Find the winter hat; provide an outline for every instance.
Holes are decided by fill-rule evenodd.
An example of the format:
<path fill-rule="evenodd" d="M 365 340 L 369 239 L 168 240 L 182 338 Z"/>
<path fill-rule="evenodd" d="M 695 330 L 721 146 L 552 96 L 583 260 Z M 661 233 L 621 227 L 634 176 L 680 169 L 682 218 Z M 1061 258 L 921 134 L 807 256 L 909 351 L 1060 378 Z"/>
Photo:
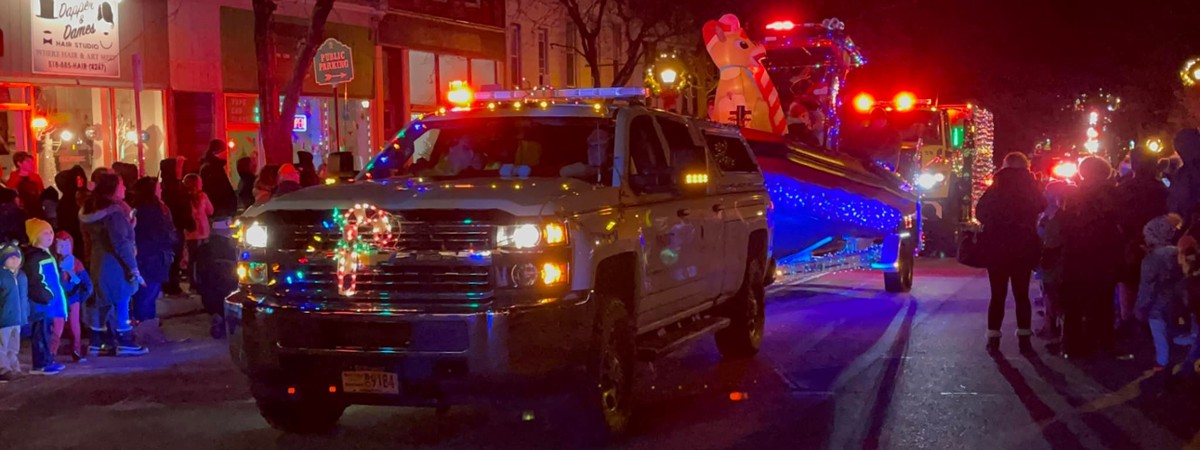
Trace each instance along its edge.
<path fill-rule="evenodd" d="M 279 181 L 288 181 L 299 182 L 299 173 L 294 165 L 290 164 L 284 164 L 278 169 Z"/>
<path fill-rule="evenodd" d="M 8 242 L 0 243 L 0 263 L 2 263 L 12 256 L 20 257 L 21 253 L 19 245 L 14 241 Z"/>
<path fill-rule="evenodd" d="M 38 236 L 44 232 L 49 231 L 53 236 L 53 228 L 49 223 L 40 219 L 35 218 L 26 220 L 25 225 L 26 233 L 31 243 L 36 242 Z"/>
<path fill-rule="evenodd" d="M 1171 244 L 1175 237 L 1178 231 L 1178 224 L 1182 222 L 1177 216 L 1173 218 L 1169 215 L 1163 215 L 1153 219 L 1144 226 L 1143 231 L 1145 243 L 1150 246 L 1157 247 Z"/>

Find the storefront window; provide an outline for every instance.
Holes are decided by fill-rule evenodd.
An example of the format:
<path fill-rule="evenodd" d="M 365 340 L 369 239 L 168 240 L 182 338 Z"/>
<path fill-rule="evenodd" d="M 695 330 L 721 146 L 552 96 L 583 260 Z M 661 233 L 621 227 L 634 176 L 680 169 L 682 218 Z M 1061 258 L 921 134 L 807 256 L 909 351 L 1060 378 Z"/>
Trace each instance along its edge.
<path fill-rule="evenodd" d="M 166 155 L 165 116 L 163 106 L 162 91 L 147 91 L 140 93 L 141 113 L 141 125 L 145 174 L 149 176 L 157 176 L 159 171 L 159 163 Z M 138 160 L 136 111 L 134 101 L 134 91 L 126 89 L 115 89 L 116 109 L 117 114 L 115 139 L 116 145 L 115 160 L 136 165 Z M 112 165 L 110 160 L 106 165 Z"/>
<path fill-rule="evenodd" d="M 297 161 L 296 152 L 305 151 L 314 155 L 314 165 L 319 166 L 327 160 L 330 153 L 341 150 L 354 153 L 357 168 L 361 168 L 373 153 L 370 137 L 373 126 L 371 112 L 375 106 L 370 99 L 338 97 L 337 116 L 334 110 L 335 100 L 331 97 L 300 97 L 294 117 L 290 118 L 293 146 L 293 162 Z M 226 96 L 227 119 L 226 127 L 229 132 L 229 139 L 235 143 L 228 159 L 232 167 L 240 157 L 254 157 L 257 152 L 257 140 L 259 129 L 258 116 L 252 112 L 259 108 L 257 99 L 254 95 L 231 94 Z M 231 181 L 237 182 L 236 173 L 231 173 Z M 339 148 L 335 136 L 341 136 Z M 341 121 L 334 121 L 340 115 Z"/>
<path fill-rule="evenodd" d="M 459 56 L 449 55 L 439 55 L 439 76 L 442 85 L 438 87 L 440 92 L 445 92 L 450 82 L 456 80 L 467 81 L 469 72 L 467 58 Z"/>
<path fill-rule="evenodd" d="M 419 105 L 430 109 L 437 104 L 436 71 L 436 55 L 432 53 L 416 51 L 410 51 L 409 56 L 409 64 L 410 102 L 415 108 Z"/>
<path fill-rule="evenodd" d="M 106 157 L 111 150 L 111 139 L 113 132 L 111 89 L 97 88 L 47 86 L 35 88 L 35 100 L 36 116 L 47 118 L 47 126 L 36 137 L 34 153 L 38 156 L 39 170 L 43 180 L 52 180 L 57 172 L 79 165 L 90 172 L 93 168 L 109 165 Z"/>
<path fill-rule="evenodd" d="M 477 87 L 496 83 L 496 61 L 477 59 L 473 59 L 470 61 L 471 69 L 471 84 Z"/>

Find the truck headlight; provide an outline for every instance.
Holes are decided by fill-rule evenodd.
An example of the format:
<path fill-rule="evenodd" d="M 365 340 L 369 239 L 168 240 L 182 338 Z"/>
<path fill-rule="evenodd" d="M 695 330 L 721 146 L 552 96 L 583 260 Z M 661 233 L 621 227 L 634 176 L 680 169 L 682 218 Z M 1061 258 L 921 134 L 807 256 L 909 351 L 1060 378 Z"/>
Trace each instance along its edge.
<path fill-rule="evenodd" d="M 946 177 L 943 173 L 922 173 L 916 177 L 916 184 L 923 189 L 927 190 L 931 189 L 939 183 L 945 181 Z"/>
<path fill-rule="evenodd" d="M 268 240 L 269 234 L 266 226 L 255 222 L 245 229 L 242 234 L 244 243 L 250 247 L 257 248 L 266 248 L 268 244 Z"/>
<path fill-rule="evenodd" d="M 562 222 L 549 222 L 540 226 L 536 224 L 522 224 L 497 227 L 497 246 L 521 249 L 535 248 L 542 244 L 554 246 L 567 243 L 567 228 Z"/>

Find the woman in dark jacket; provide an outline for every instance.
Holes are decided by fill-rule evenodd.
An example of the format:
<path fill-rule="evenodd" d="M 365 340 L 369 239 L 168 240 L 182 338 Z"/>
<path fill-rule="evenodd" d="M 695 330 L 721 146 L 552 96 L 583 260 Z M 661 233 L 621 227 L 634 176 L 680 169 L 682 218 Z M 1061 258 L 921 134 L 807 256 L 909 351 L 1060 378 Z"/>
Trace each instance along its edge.
<path fill-rule="evenodd" d="M 200 174 L 203 188 L 213 205 L 214 209 L 212 220 L 217 221 L 231 218 L 237 213 L 238 205 L 238 199 L 227 173 L 227 162 L 222 156 L 226 153 L 227 149 L 225 142 L 218 140 L 212 140 L 201 165 Z"/>
<path fill-rule="evenodd" d="M 168 273 L 167 283 L 163 287 L 163 291 L 169 295 L 173 295 L 183 293 L 180 286 L 182 249 L 183 242 L 182 235 L 185 231 L 194 230 L 195 225 L 191 211 L 190 198 L 181 181 L 181 174 L 182 160 L 175 158 L 166 158 L 160 164 L 160 176 L 161 198 L 169 210 L 171 215 L 176 233 L 175 239 L 177 243 L 174 249 L 174 259 L 171 263 Z"/>
<path fill-rule="evenodd" d="M 90 270 L 94 277 L 96 297 L 94 304 L 89 309 L 90 325 L 92 332 L 92 342 L 89 350 L 105 356 L 122 355 L 145 355 L 148 350 L 134 342 L 130 317 L 130 301 L 138 286 L 144 284 L 136 259 L 135 239 L 130 207 L 124 202 L 125 188 L 121 178 L 113 172 L 95 174 L 95 190 L 83 206 L 80 216 L 80 221 L 85 235 L 91 243 L 90 258 Z"/>
<path fill-rule="evenodd" d="M 990 258 L 988 270 L 991 292 L 988 314 L 987 350 L 998 352 L 1008 286 L 1011 281 L 1016 306 L 1019 347 L 1022 353 L 1033 352 L 1030 340 L 1032 315 L 1029 291 L 1029 286 L 1033 270 L 1039 262 L 1040 242 L 1037 232 L 1037 217 L 1045 206 L 1045 201 L 1029 169 L 1028 159 L 1022 153 L 1011 153 L 1005 157 L 1004 166 L 994 177 L 994 183 L 982 196 L 976 208 L 977 215 L 983 227 L 982 236 Z"/>
<path fill-rule="evenodd" d="M 155 177 L 142 177 L 135 185 L 134 208 L 136 221 L 135 230 L 137 255 L 136 259 L 145 283 L 132 298 L 133 305 L 132 314 L 134 321 L 144 322 L 156 319 L 156 302 L 162 291 L 163 284 L 167 282 L 169 277 L 169 267 L 174 258 L 174 250 L 178 237 L 170 211 L 161 200 L 161 186 Z"/>
<path fill-rule="evenodd" d="M 79 221 L 80 201 L 84 195 L 87 188 L 87 180 L 85 171 L 79 165 L 60 172 L 55 176 L 55 185 L 62 195 L 56 207 L 57 229 L 68 232 L 74 242 L 79 244 L 73 247 L 73 254 L 81 259 L 84 255 L 83 250 L 83 239 Z"/>
<path fill-rule="evenodd" d="M 237 160 L 236 165 L 236 169 L 239 176 L 239 181 L 237 189 L 237 194 L 239 206 L 242 210 L 250 207 L 255 203 L 254 192 L 254 188 L 256 180 L 256 169 L 254 166 L 254 160 L 250 157 L 242 157 Z"/>

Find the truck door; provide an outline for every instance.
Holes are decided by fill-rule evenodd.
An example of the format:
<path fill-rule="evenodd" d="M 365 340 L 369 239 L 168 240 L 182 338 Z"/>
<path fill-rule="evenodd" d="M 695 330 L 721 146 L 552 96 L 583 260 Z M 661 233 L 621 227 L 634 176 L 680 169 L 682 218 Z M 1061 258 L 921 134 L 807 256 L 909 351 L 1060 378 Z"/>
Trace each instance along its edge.
<path fill-rule="evenodd" d="M 640 114 L 633 117 L 628 128 L 629 168 L 630 185 L 635 195 L 627 205 L 625 220 L 637 221 L 639 254 L 638 259 L 640 301 L 637 307 L 637 322 L 640 329 L 681 312 L 681 301 L 699 294 L 700 287 L 698 280 L 701 274 L 698 270 L 690 271 L 685 267 L 698 256 L 690 253 L 697 246 L 695 241 L 699 239 L 699 231 L 690 220 L 685 220 L 688 212 L 680 203 L 681 196 L 671 180 L 672 170 L 662 138 L 653 117 L 648 114 Z"/>
<path fill-rule="evenodd" d="M 717 168 L 713 187 L 716 192 L 713 208 L 718 211 L 718 219 L 723 228 L 721 255 L 716 256 L 725 267 L 720 276 L 721 283 L 719 289 L 722 297 L 733 296 L 741 286 L 747 261 L 750 231 L 765 228 L 765 213 L 768 199 L 764 197 L 763 188 L 764 181 L 760 171 L 746 144 L 739 137 L 710 133 L 704 136 L 710 153 L 710 159 Z"/>
<path fill-rule="evenodd" d="M 722 241 L 723 229 L 719 214 L 719 199 L 712 195 L 711 184 L 712 175 L 702 135 L 680 117 L 662 114 L 655 117 L 667 143 L 673 170 L 677 175 L 681 195 L 678 201 L 677 214 L 681 214 L 681 221 L 695 233 L 692 244 L 683 251 L 689 256 L 674 270 L 695 280 L 699 285 L 698 295 L 680 300 L 688 307 L 716 300 L 721 286 L 721 274 L 724 270 Z"/>

